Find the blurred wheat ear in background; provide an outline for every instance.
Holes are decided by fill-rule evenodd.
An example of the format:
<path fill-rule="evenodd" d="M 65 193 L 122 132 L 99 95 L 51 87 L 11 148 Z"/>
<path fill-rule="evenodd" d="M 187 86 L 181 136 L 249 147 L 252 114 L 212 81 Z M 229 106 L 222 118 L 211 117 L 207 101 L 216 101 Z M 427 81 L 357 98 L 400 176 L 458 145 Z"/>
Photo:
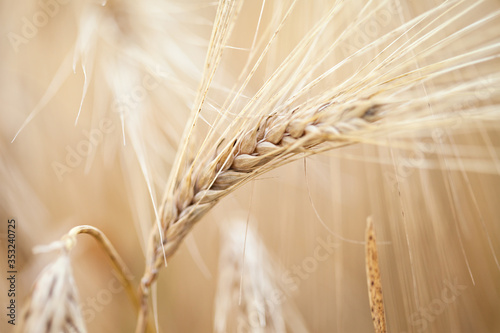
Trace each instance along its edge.
<path fill-rule="evenodd" d="M 7 219 L 16 218 L 17 328 L 22 332 L 227 332 L 500 332 L 500 205 L 500 4 L 496 1 L 392 1 L 270 0 L 170 1 L 161 0 L 82 1 L 44 0 L 1 3 L 1 86 L 0 197 L 2 258 L 7 258 Z M 94 241 L 83 238 L 69 248 L 58 240 L 78 225 L 92 225 L 102 231 L 117 250 L 102 251 Z M 58 253 L 32 254 L 33 247 L 59 243 Z M 1 306 L 8 306 L 8 281 L 2 277 Z M 15 328 L 2 318 L 1 332 L 11 332 Z M 375 229 L 377 255 L 369 237 Z M 383 288 L 383 308 L 370 309 L 381 302 L 380 284 Z M 366 266 L 380 273 L 367 278 Z M 372 229 L 365 234 L 367 217 Z M 136 296 L 126 285 L 131 280 Z"/>

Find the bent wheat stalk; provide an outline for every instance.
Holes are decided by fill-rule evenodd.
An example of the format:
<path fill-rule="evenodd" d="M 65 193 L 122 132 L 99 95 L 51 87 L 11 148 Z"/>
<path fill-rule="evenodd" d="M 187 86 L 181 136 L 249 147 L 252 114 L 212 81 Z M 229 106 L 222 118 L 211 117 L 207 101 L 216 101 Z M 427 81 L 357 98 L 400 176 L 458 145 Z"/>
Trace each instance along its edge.
<path fill-rule="evenodd" d="M 126 290 L 133 305 L 138 308 L 139 302 L 132 286 L 132 275 L 125 263 L 104 233 L 97 228 L 87 225 L 81 225 L 73 228 L 58 241 L 36 248 L 34 252 L 44 252 L 57 250 L 61 252 L 57 260 L 46 268 L 40 275 L 35 284 L 28 304 L 25 309 L 19 332 L 55 332 L 86 332 L 78 299 L 78 290 L 73 277 L 70 259 L 70 251 L 76 244 L 76 235 L 81 234 L 88 234 L 96 239 L 108 256 L 115 270 L 118 274 L 118 278 Z M 63 306 L 64 311 L 59 310 Z"/>
<path fill-rule="evenodd" d="M 92 226 L 86 225 L 73 227 L 64 238 L 69 239 L 73 242 L 75 242 L 75 237 L 79 234 L 88 234 L 96 239 L 96 240 L 107 254 L 115 270 L 118 274 L 118 278 L 126 290 L 131 301 L 137 309 L 139 304 L 138 301 L 137 296 L 132 286 L 132 274 L 125 263 L 116 250 L 110 241 L 102 231 Z"/>

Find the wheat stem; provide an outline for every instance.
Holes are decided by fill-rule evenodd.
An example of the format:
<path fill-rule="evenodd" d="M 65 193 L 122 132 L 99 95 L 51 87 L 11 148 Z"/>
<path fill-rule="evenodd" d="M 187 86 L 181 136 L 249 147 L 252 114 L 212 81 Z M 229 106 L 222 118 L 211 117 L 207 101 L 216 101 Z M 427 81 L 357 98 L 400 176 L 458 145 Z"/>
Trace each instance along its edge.
<path fill-rule="evenodd" d="M 118 275 L 119 280 L 124 287 L 132 303 L 138 312 L 142 313 L 145 307 L 147 312 L 147 300 L 142 297 L 141 287 L 139 290 L 139 297 L 134 290 L 132 283 L 132 274 L 125 263 L 116 250 L 110 241 L 103 232 L 93 226 L 85 225 L 73 227 L 63 238 L 68 243 L 67 247 L 72 247 L 76 241 L 75 238 L 77 234 L 86 234 L 90 235 L 96 239 L 110 259 L 113 266 Z M 137 327 L 141 327 L 142 332 L 152 332 L 152 328 L 151 323 L 147 321 L 147 316 L 140 316 L 138 320 L 139 321 Z"/>
<path fill-rule="evenodd" d="M 386 333 L 387 329 L 386 330 L 385 308 L 384 308 L 382 288 L 379 266 L 378 254 L 375 235 L 372 218 L 368 217 L 365 238 L 366 269 L 370 306 L 372 319 L 374 327 L 376 333 Z"/>
<path fill-rule="evenodd" d="M 95 238 L 104 250 L 111 262 L 115 270 L 118 274 L 118 277 L 121 283 L 124 287 L 131 301 L 137 310 L 139 307 L 139 301 L 132 285 L 132 274 L 112 244 L 103 232 L 93 226 L 85 225 L 73 227 L 63 238 L 73 240 L 79 234 L 88 234 Z"/>

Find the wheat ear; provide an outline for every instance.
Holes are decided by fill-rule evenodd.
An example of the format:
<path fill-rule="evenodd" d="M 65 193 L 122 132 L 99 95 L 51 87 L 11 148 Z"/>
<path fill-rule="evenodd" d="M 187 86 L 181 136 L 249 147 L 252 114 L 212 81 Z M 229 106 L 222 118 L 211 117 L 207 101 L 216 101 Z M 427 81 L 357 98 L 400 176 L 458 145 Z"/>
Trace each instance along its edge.
<path fill-rule="evenodd" d="M 291 113 L 287 119 L 282 116 L 268 116 L 259 120 L 253 128 L 242 131 L 222 148 L 213 150 L 214 158 L 196 170 L 189 171 L 178 184 L 173 196 L 177 200 L 167 200 L 163 206 L 163 215 L 164 247 L 167 259 L 173 254 L 192 225 L 222 198 L 249 180 L 288 161 L 300 153 L 311 154 L 315 152 L 314 147 L 326 142 L 333 142 L 340 146 L 354 142 L 344 137 L 347 133 L 354 135 L 375 120 L 382 105 L 371 101 L 365 101 L 347 105 L 339 106 L 327 103 L 318 107 L 307 115 Z M 155 269 L 160 268 L 163 248 L 156 245 L 155 256 L 158 260 L 155 264 Z"/>
<path fill-rule="evenodd" d="M 69 251 L 73 247 L 74 243 L 70 238 L 64 241 L 56 242 L 50 245 L 49 250 L 58 248 L 61 252 L 59 256 L 55 261 L 45 268 L 37 279 L 35 283 L 29 300 L 23 311 L 23 317 L 17 332 L 23 333 L 58 333 L 62 332 L 81 333 L 86 333 L 83 317 L 80 311 L 78 292 L 73 276 L 69 255 Z"/>
<path fill-rule="evenodd" d="M 78 297 L 78 293 L 72 273 L 70 261 L 68 253 L 64 252 L 59 256 L 57 260 L 45 269 L 35 283 L 30 300 L 24 311 L 23 319 L 18 332 L 27 333 L 58 333 L 62 332 L 81 333 L 85 333 L 86 330 L 80 308 Z"/>
<path fill-rule="evenodd" d="M 213 157 L 205 161 L 192 159 L 176 181 L 174 188 L 165 199 L 158 214 L 161 218 L 161 235 L 154 227 L 151 233 L 146 260 L 146 269 L 139 288 L 139 296 L 141 303 L 137 332 L 144 332 L 148 309 L 148 295 L 151 284 L 155 281 L 164 261 L 173 255 L 196 222 L 200 220 L 219 200 L 250 180 L 289 161 L 336 147 L 353 144 L 385 131 L 408 126 L 413 129 L 429 123 L 437 124 L 453 121 L 453 117 L 442 119 L 435 117 L 426 118 L 420 113 L 421 119 L 411 124 L 407 120 L 399 122 L 395 116 L 386 119 L 382 116 L 387 110 L 395 107 L 392 103 L 374 99 L 365 99 L 343 104 L 339 104 L 331 101 L 312 107 L 299 107 L 280 115 L 276 114 L 261 117 L 256 120 L 250 121 L 230 140 L 222 139 L 208 155 Z M 382 124 L 384 119 L 390 124 L 386 127 Z"/>
<path fill-rule="evenodd" d="M 214 332 L 219 333 L 241 331 L 257 333 L 272 332 L 286 332 L 283 307 L 283 300 L 270 299 L 280 291 L 275 267 L 265 245 L 255 232 L 244 221 L 236 221 L 224 226 L 224 232 L 219 261 L 219 272 L 215 302 Z"/>
<path fill-rule="evenodd" d="M 288 119 L 274 115 L 261 118 L 249 129 L 244 129 L 233 139 L 213 151 L 213 158 L 197 170 L 188 171 L 182 180 L 178 182 L 172 199 L 166 200 L 160 213 L 162 219 L 163 245 L 160 241 L 160 236 L 154 229 L 151 238 L 146 271 L 141 281 L 141 313 L 139 317 L 139 327 L 144 327 L 146 320 L 148 292 L 151 284 L 155 281 L 164 257 L 168 258 L 172 256 L 194 224 L 198 221 L 221 199 L 249 180 L 298 156 L 299 153 L 312 154 L 316 152 L 315 147 L 326 142 L 332 142 L 337 145 L 344 145 L 356 142 L 346 138 L 345 134 L 355 135 L 356 132 L 364 129 L 377 119 L 377 114 L 383 105 L 370 100 L 339 106 L 333 103 L 322 104 L 305 112 L 290 112 Z M 142 332 L 143 328 L 136 331 Z"/>

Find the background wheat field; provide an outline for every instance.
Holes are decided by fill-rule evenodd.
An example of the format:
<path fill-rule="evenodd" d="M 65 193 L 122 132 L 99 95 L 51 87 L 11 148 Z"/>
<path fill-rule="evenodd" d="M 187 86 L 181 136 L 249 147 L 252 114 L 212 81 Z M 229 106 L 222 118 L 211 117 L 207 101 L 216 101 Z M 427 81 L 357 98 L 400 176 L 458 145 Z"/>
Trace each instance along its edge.
<path fill-rule="evenodd" d="M 0 202 L 1 332 L 454 332 L 500 332 L 500 5 L 499 1 L 301 0 L 80 0 L 0 1 L 0 136 Z M 367 266 L 379 261 L 386 329 L 372 320 Z M 9 221 L 15 219 L 15 297 L 9 277 Z M 73 226 L 92 225 L 105 235 L 117 253 L 116 257 L 95 229 L 93 235 L 68 234 Z M 365 233 L 370 219 L 376 233 L 377 256 L 367 253 Z M 7 307 L 15 299 L 15 326 Z M 123 286 L 123 274 L 132 287 Z"/>

